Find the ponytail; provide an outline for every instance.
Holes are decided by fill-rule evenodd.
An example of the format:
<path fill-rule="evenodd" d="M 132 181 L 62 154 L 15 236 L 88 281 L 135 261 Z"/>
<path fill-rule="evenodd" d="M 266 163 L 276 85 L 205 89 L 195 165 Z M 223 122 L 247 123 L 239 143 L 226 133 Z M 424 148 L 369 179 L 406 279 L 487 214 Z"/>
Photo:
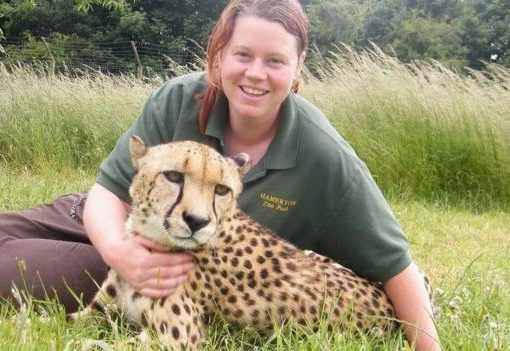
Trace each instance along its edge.
<path fill-rule="evenodd" d="M 209 84 L 205 92 L 200 96 L 201 104 L 199 114 L 199 121 L 198 119 L 199 126 L 199 130 L 202 135 L 205 135 L 205 131 L 207 126 L 209 117 L 215 103 L 218 97 L 219 90 L 220 89 L 216 87 Z"/>

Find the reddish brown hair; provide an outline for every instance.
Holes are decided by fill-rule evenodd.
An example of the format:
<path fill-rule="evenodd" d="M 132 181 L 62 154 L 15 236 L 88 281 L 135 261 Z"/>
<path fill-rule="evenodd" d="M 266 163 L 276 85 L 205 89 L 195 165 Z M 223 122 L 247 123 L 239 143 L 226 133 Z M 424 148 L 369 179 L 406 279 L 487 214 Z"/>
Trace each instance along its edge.
<path fill-rule="evenodd" d="M 237 18 L 245 16 L 253 16 L 258 17 L 281 24 L 286 30 L 296 38 L 297 44 L 297 56 L 306 50 L 308 43 L 307 33 L 308 27 L 308 21 L 298 0 L 232 0 L 223 11 L 218 21 L 214 27 L 210 35 L 207 48 L 207 80 L 208 84 L 206 90 L 202 96 L 201 106 L 199 116 L 199 128 L 203 135 L 207 124 L 209 115 L 221 89 L 221 83 L 219 75 L 218 58 L 222 49 L 226 46 L 232 35 Z M 296 93 L 298 89 L 298 82 L 295 82 L 292 89 Z"/>

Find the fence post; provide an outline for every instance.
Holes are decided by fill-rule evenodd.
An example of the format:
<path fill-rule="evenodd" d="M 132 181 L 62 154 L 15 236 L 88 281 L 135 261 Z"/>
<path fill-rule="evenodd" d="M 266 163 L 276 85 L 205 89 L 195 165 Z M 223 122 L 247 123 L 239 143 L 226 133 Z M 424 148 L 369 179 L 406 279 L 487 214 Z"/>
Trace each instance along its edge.
<path fill-rule="evenodd" d="M 143 67 L 139 56 L 137 50 L 136 46 L 134 41 L 131 41 L 131 45 L 135 56 L 135 58 L 137 69 L 137 75 L 136 73 L 137 78 L 141 79 L 143 74 Z"/>

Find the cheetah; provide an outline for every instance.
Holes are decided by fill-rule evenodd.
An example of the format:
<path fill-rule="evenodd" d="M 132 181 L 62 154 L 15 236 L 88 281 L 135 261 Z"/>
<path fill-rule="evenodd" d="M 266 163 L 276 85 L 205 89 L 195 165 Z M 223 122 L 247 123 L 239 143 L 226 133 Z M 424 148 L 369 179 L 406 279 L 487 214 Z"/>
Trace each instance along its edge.
<path fill-rule="evenodd" d="M 96 311 L 107 313 L 112 305 L 141 327 L 140 339 L 145 339 L 154 334 L 164 346 L 173 349 L 195 350 L 200 348 L 205 336 L 205 320 L 211 316 L 218 316 L 229 323 L 263 330 L 276 323 L 292 323 L 314 328 L 326 317 L 328 329 L 335 330 L 350 325 L 365 330 L 376 328 L 391 330 L 397 327 L 392 305 L 380 286 L 360 277 L 332 260 L 315 253 L 301 250 L 284 240 L 237 208 L 237 199 L 242 189 L 241 177 L 249 170 L 249 157 L 245 153 L 228 159 L 208 146 L 190 141 L 174 142 L 150 147 L 134 135 L 130 140 L 130 153 L 135 172 L 130 190 L 132 204 L 126 227 L 128 235 L 143 235 L 167 247 L 169 251 L 185 252 L 193 256 L 196 264 L 189 273 L 187 281 L 181 285 L 169 296 L 157 299 L 143 296 L 132 288 L 113 270 L 109 271 L 107 278 L 91 303 L 83 310 L 71 315 L 71 319 L 76 320 Z"/>

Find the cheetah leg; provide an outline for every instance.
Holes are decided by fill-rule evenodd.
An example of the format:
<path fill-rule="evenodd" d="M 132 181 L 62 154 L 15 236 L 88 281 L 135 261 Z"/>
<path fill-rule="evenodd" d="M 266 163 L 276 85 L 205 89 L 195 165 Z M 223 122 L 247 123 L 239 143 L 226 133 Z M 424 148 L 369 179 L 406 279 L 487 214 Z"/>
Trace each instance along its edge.
<path fill-rule="evenodd" d="M 435 290 L 430 279 L 421 268 L 418 267 L 419 272 L 422 276 L 424 282 L 425 288 L 427 291 L 431 305 L 432 315 L 434 317 L 438 317 L 440 316 L 442 311 L 435 301 Z"/>
<path fill-rule="evenodd" d="M 114 274 L 109 274 L 107 278 L 102 285 L 89 305 L 88 304 L 85 308 L 74 313 L 67 314 L 67 319 L 71 321 L 76 321 L 93 315 L 99 313 L 104 314 L 107 318 L 110 325 L 113 325 L 113 315 L 116 310 L 115 297 L 116 294 L 112 284 L 110 283 L 114 281 Z"/>
<path fill-rule="evenodd" d="M 145 319 L 142 323 L 142 330 L 139 336 L 140 341 L 146 340 L 148 335 L 155 335 L 161 344 L 172 350 L 198 350 L 203 341 L 204 336 L 203 313 L 201 309 L 194 304 L 185 289 L 180 289 L 165 299 L 158 302 L 154 308 L 145 311 Z"/>

